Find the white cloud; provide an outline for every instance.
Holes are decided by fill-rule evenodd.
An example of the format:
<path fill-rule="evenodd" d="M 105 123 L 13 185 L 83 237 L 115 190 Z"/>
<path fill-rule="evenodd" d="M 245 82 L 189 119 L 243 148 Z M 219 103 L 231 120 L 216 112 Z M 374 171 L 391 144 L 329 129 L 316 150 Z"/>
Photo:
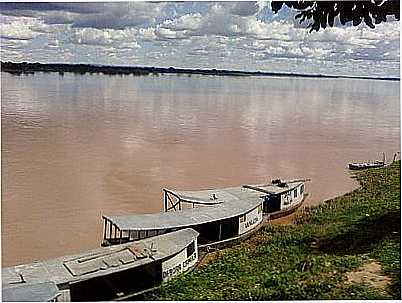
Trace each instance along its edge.
<path fill-rule="evenodd" d="M 68 41 L 74 44 L 90 45 L 101 46 L 114 46 L 117 48 L 139 48 L 140 46 L 135 39 L 136 31 L 128 29 L 126 30 L 120 30 L 106 29 L 102 30 L 91 28 L 85 28 L 83 29 L 72 29 L 69 34 Z"/>
<path fill-rule="evenodd" d="M 292 72 L 301 69 L 331 73 L 356 72 L 377 73 L 378 66 L 384 66 L 380 72 L 385 73 L 399 74 L 399 22 L 389 22 L 380 24 L 373 30 L 364 26 L 354 27 L 336 27 L 309 33 L 307 29 L 295 25 L 292 15 L 287 13 L 279 18 L 275 17 L 264 18 L 263 14 L 269 11 L 266 2 L 205 2 L 165 3 L 143 2 L 115 3 L 43 3 L 39 4 L 29 3 L 21 4 L 22 11 L 9 4 L 1 16 L 2 56 L 10 59 L 27 57 L 35 61 L 44 60 L 76 62 L 153 65 L 185 67 L 201 67 Z M 25 44 L 17 41 L 27 41 Z M 14 41 L 9 43 L 3 41 Z"/>
<path fill-rule="evenodd" d="M 157 38 L 162 39 L 185 39 L 186 37 L 184 32 L 180 31 L 174 31 L 170 29 L 158 26 L 155 30 L 155 34 Z"/>
<path fill-rule="evenodd" d="M 178 31 L 182 31 L 186 30 L 193 31 L 198 30 L 201 26 L 202 16 L 199 12 L 194 14 L 186 14 L 172 20 L 167 20 L 161 25 L 166 28 Z"/>
<path fill-rule="evenodd" d="M 39 35 L 39 33 L 32 30 L 31 28 L 38 25 L 39 21 L 37 19 L 25 17 L 15 18 L 7 18 L 3 17 L 1 20 L 0 35 L 2 38 L 14 40 L 27 40 L 32 39 Z"/>

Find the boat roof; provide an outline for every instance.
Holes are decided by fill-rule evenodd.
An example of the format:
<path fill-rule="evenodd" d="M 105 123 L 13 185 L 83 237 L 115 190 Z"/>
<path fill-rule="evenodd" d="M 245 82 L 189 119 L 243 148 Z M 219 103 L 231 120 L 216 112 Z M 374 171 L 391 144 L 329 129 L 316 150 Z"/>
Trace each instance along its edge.
<path fill-rule="evenodd" d="M 182 201 L 193 202 L 204 202 L 212 204 L 223 203 L 229 203 L 235 200 L 243 199 L 248 195 L 254 196 L 255 190 L 250 190 L 250 188 L 245 188 L 248 186 L 262 189 L 273 194 L 279 194 L 291 190 L 303 182 L 294 182 L 288 184 L 284 187 L 277 186 L 276 184 L 268 184 L 246 185 L 236 187 L 232 187 L 219 189 L 211 189 L 187 191 L 167 189 L 167 191 L 172 193 L 178 196 Z M 215 193 L 217 200 L 211 200 L 211 196 Z"/>
<path fill-rule="evenodd" d="M 59 294 L 59 290 L 55 283 L 51 282 L 46 282 L 42 283 L 23 283 L 7 285 L 2 284 L 2 301 L 11 302 L 44 302 L 54 300 Z"/>
<path fill-rule="evenodd" d="M 197 238 L 200 233 L 190 228 L 177 231 L 130 243 L 107 247 L 103 247 L 78 254 L 66 256 L 44 261 L 39 261 L 29 264 L 19 265 L 2 269 L 2 280 L 3 284 L 13 284 L 26 282 L 29 283 L 37 283 L 52 282 L 58 285 L 68 283 L 76 282 L 106 275 L 147 264 L 158 260 L 162 260 L 181 251 Z"/>
<path fill-rule="evenodd" d="M 196 191 L 187 191 L 167 190 L 180 198 L 184 197 L 183 201 L 187 202 L 198 201 L 206 201 L 210 200 L 211 196 L 215 195 L 218 202 L 211 205 L 194 208 L 185 208 L 181 211 L 163 212 L 148 214 L 141 214 L 119 215 L 115 216 L 103 215 L 104 218 L 112 222 L 115 226 L 121 230 L 134 230 L 138 231 L 153 230 L 160 230 L 172 228 L 184 228 L 244 215 L 257 207 L 262 202 L 261 198 L 267 195 L 267 193 L 240 186 L 220 189 L 212 189 Z M 260 188 L 273 194 L 279 194 L 293 189 L 304 182 L 294 182 L 285 187 L 281 187 L 271 184 L 252 185 L 253 187 Z"/>

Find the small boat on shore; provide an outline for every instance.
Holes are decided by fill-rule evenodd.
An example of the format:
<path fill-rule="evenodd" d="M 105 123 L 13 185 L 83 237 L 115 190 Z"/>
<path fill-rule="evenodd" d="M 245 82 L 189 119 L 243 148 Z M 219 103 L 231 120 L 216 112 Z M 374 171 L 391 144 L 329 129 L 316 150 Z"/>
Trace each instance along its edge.
<path fill-rule="evenodd" d="M 305 184 L 309 179 L 282 181 L 278 179 L 267 184 L 249 185 L 228 188 L 191 191 L 182 191 L 167 189 L 163 189 L 164 205 L 164 212 L 149 214 L 136 214 L 112 216 L 108 215 L 103 215 L 104 226 L 103 231 L 103 246 L 113 245 L 151 237 L 167 233 L 184 228 L 191 228 L 200 233 L 199 240 L 200 247 L 220 245 L 244 238 L 257 230 L 264 220 L 275 219 L 290 214 L 303 204 L 305 196 Z"/>
<path fill-rule="evenodd" d="M 385 166 L 385 162 L 381 161 L 375 161 L 373 162 L 361 162 L 349 163 L 348 166 L 350 170 L 360 170 L 372 168 L 379 168 Z"/>
<path fill-rule="evenodd" d="M 373 161 L 357 162 L 350 163 L 348 164 L 348 168 L 351 170 L 360 170 L 374 168 L 378 168 L 383 167 L 388 164 L 386 164 L 386 157 L 384 152 L 383 155 L 383 159 L 382 161 L 378 160 Z M 394 154 L 394 156 L 393 160 L 391 163 L 395 161 L 397 156 L 400 153 L 398 152 Z"/>

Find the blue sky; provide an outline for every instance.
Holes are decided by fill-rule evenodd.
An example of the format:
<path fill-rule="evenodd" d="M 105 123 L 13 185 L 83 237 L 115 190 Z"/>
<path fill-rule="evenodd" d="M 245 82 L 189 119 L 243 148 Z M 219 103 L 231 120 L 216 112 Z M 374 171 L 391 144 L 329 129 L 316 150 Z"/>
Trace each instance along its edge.
<path fill-rule="evenodd" d="M 284 7 L 277 15 L 272 13 L 269 2 L 155 2 L 27 3 L 0 3 L 0 29 L 1 57 L 3 61 L 53 62 L 105 64 L 200 68 L 216 68 L 278 72 L 313 73 L 366 76 L 399 76 L 400 46 L 399 21 L 391 21 L 377 25 L 373 30 L 362 24 L 358 27 L 348 26 L 339 26 L 311 33 L 294 19 L 294 12 Z"/>

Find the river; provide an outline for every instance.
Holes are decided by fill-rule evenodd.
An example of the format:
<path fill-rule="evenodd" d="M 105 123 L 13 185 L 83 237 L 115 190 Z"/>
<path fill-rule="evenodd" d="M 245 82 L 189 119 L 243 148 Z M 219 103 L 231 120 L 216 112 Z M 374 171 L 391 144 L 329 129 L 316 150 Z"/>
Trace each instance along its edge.
<path fill-rule="evenodd" d="M 1 73 L 2 169 L 2 267 L 78 252 L 100 246 L 102 234 L 101 214 L 117 214 L 157 212 L 163 209 L 161 188 L 192 189 L 235 186 L 242 184 L 263 183 L 275 178 L 312 178 L 306 189 L 310 194 L 305 204 L 311 205 L 351 190 L 357 186 L 347 170 L 347 162 L 355 160 L 381 159 L 381 153 L 385 151 L 389 160 L 400 147 L 400 83 L 396 81 L 308 78 L 189 76 L 184 75 L 134 76 L 78 75 L 67 73 L 63 76 L 56 73 L 40 73 L 19 76 Z"/>

